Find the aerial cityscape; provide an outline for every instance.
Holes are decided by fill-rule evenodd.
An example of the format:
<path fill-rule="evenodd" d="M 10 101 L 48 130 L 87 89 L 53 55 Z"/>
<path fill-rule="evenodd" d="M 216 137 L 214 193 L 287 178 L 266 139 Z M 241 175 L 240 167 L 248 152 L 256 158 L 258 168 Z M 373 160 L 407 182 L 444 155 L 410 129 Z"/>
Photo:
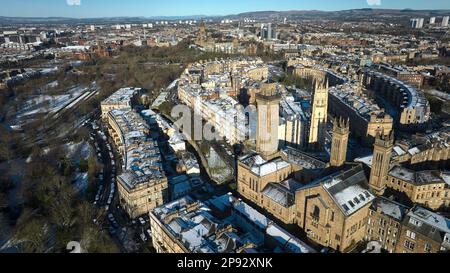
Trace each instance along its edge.
<path fill-rule="evenodd" d="M 0 253 L 107 253 L 238 254 L 425 253 L 449 253 L 450 246 L 450 1 L 353 0 L 338 5 L 336 1 L 231 1 L 227 4 L 214 1 L 148 1 L 28 0 L 0 1 L 0 203 Z M 206 260 L 190 265 L 209 269 L 215 267 Z"/>

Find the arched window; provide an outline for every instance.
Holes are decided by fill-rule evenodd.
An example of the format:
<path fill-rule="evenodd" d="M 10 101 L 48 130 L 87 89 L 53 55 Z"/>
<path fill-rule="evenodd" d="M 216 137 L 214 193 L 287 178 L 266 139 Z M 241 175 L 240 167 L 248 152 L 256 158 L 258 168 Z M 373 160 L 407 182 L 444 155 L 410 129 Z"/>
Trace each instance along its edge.
<path fill-rule="evenodd" d="M 320 208 L 318 206 L 314 206 L 313 213 L 313 217 L 318 218 L 319 218 L 320 214 Z"/>

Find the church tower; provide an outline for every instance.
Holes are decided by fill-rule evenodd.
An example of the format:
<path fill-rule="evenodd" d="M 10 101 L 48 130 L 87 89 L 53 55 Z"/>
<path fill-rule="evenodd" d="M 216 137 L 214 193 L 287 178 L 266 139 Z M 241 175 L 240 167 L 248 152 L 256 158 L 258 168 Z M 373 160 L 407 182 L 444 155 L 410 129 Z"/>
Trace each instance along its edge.
<path fill-rule="evenodd" d="M 333 128 L 332 139 L 330 159 L 330 165 L 336 167 L 340 167 L 345 163 L 346 159 L 347 152 L 347 148 L 349 137 L 350 130 L 349 123 L 349 119 L 339 118 L 334 118 L 333 123 Z"/>
<path fill-rule="evenodd" d="M 386 187 L 386 181 L 388 173 L 390 169 L 390 161 L 393 148 L 394 140 L 393 130 L 389 135 L 385 136 L 382 134 L 377 134 L 375 140 L 373 156 L 371 173 L 370 174 L 369 184 L 374 193 L 378 195 L 383 195 L 384 191 Z"/>
<path fill-rule="evenodd" d="M 199 29 L 195 43 L 200 46 L 204 46 L 207 41 L 207 39 L 206 26 L 204 21 L 201 21 L 200 26 L 199 24 Z"/>
<path fill-rule="evenodd" d="M 281 98 L 279 94 L 277 93 L 275 84 L 263 84 L 260 93 L 256 94 L 257 110 L 257 124 L 256 147 L 257 151 L 264 159 L 269 160 L 276 156 L 278 152 L 278 141 L 279 113 L 279 105 Z"/>
<path fill-rule="evenodd" d="M 197 39 L 200 41 L 205 40 L 206 40 L 207 36 L 206 31 L 206 25 L 204 21 L 202 21 L 199 26 L 199 30 Z"/>
<path fill-rule="evenodd" d="M 324 81 L 320 82 L 316 81 L 315 83 L 315 87 L 312 99 L 311 125 L 310 129 L 309 142 L 310 147 L 317 150 L 323 149 L 325 142 L 325 136 L 327 120 L 328 102 L 328 81 L 324 82 Z"/>

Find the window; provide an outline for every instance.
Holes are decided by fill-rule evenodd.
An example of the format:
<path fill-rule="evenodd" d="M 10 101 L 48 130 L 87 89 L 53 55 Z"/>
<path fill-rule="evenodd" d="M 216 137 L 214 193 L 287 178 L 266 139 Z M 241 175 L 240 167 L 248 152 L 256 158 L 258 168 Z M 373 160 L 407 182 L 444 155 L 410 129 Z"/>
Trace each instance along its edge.
<path fill-rule="evenodd" d="M 318 206 L 314 206 L 314 207 L 313 211 L 312 216 L 316 218 L 319 218 L 320 214 L 320 208 Z"/>
<path fill-rule="evenodd" d="M 422 223 L 419 221 L 415 219 L 411 218 L 409 222 L 414 225 L 420 227 Z"/>
<path fill-rule="evenodd" d="M 359 194 L 359 198 L 363 201 L 365 201 L 366 200 L 364 196 L 362 195 L 364 194 Z"/>
<path fill-rule="evenodd" d="M 412 250 L 414 250 L 415 246 L 415 245 L 414 243 L 407 240 L 406 239 L 404 246 L 409 249 Z"/>
<path fill-rule="evenodd" d="M 334 220 L 335 214 L 333 210 L 331 213 L 331 216 L 330 221 L 333 222 L 334 222 Z"/>
<path fill-rule="evenodd" d="M 427 243 L 426 243 L 424 248 L 424 252 L 426 253 L 430 253 L 431 251 L 431 246 Z"/>
<path fill-rule="evenodd" d="M 407 237 L 412 239 L 415 240 L 416 238 L 416 234 L 415 233 L 408 230 L 407 229 L 406 235 Z"/>

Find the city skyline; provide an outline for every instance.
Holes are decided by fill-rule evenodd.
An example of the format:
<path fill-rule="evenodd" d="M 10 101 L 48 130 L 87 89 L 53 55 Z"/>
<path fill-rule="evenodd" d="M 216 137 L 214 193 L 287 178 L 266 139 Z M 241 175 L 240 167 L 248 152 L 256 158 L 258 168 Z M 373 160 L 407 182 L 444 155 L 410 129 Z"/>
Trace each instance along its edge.
<path fill-rule="evenodd" d="M 198 15 L 211 16 L 223 16 L 247 12 L 266 11 L 311 10 L 333 11 L 368 8 L 387 9 L 416 9 L 414 10 L 450 9 L 450 2 L 431 0 L 426 2 L 415 0 L 407 1 L 399 0 L 395 1 L 371 0 L 352 0 L 336 3 L 336 1 L 326 0 L 320 2 L 305 0 L 298 1 L 290 0 L 282 0 L 277 2 L 265 0 L 260 1 L 250 0 L 242 1 L 232 0 L 225 3 L 212 3 L 205 0 L 193 0 L 187 1 L 175 0 L 171 0 L 160 3 L 156 3 L 153 1 L 133 0 L 125 2 L 121 1 L 95 0 L 44 0 L 40 1 L 20 0 L 7 3 L 8 8 L 0 12 L 0 16 L 29 17 L 60 17 L 83 18 L 106 17 L 147 17 L 170 16 L 194 16 Z M 6 1 L 0 0 L 0 4 L 6 5 Z M 25 5 L 29 8 L 24 9 Z"/>
<path fill-rule="evenodd" d="M 406 253 L 417 254 L 450 253 L 450 1 L 438 0 L 314 0 L 231 0 L 227 1 L 187 0 L 146 1 L 142 0 L 0 0 L 0 131 L 0 253 L 93 253 L 143 254 L 150 265 L 186 272 L 216 272 L 234 270 L 293 270 L 291 263 L 302 263 L 306 253 L 331 253 Z"/>

